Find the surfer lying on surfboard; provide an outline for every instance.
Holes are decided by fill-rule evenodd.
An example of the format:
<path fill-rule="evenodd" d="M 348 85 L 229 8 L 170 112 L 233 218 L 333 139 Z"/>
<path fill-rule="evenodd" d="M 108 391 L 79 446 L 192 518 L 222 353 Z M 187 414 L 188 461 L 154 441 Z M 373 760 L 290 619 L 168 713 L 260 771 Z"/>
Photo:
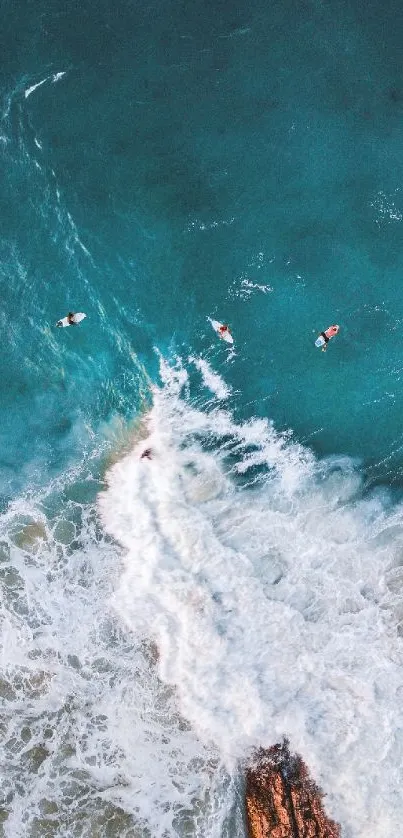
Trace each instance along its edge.
<path fill-rule="evenodd" d="M 321 332 L 315 342 L 315 347 L 321 347 L 322 351 L 326 351 L 327 345 L 332 337 L 338 334 L 339 330 L 339 325 L 333 325 L 329 327 L 325 331 Z"/>
<path fill-rule="evenodd" d="M 57 327 L 61 327 L 74 326 L 81 322 L 82 320 L 86 318 L 86 314 L 82 312 L 75 313 L 70 311 L 67 316 L 59 320 L 56 324 Z"/>
<path fill-rule="evenodd" d="M 218 321 L 212 319 L 210 317 L 206 318 L 210 321 L 212 327 L 219 337 L 229 344 L 233 344 L 233 338 L 228 325 L 227 324 L 223 324 Z"/>
<path fill-rule="evenodd" d="M 218 333 L 221 337 L 225 337 L 227 335 L 231 336 L 231 333 L 227 324 L 222 324 L 218 327 L 217 331 Z"/>

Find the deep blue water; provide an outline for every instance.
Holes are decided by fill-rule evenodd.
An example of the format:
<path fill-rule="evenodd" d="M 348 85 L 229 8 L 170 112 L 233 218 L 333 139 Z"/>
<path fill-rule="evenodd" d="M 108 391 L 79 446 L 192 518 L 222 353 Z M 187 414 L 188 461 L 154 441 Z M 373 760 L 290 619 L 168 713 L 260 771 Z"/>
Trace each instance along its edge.
<path fill-rule="evenodd" d="M 1 255 L 3 328 L 1 424 L 2 493 L 7 498 L 23 475 L 40 477 L 83 451 L 86 423 L 95 429 L 116 410 L 130 417 L 138 403 L 138 384 L 128 344 L 153 378 L 157 372 L 154 349 L 204 352 L 213 341 L 204 318 L 211 313 L 232 324 L 238 355 L 225 369 L 225 376 L 238 392 L 235 409 L 240 415 L 269 415 L 279 429 L 292 428 L 298 439 L 307 440 L 319 454 L 345 453 L 361 459 L 370 477 L 400 482 L 402 437 L 400 424 L 401 378 L 403 160 L 401 156 L 403 97 L 400 69 L 401 7 L 370 2 L 365 11 L 351 3 L 200 4 L 82 3 L 3 4 L 1 89 L 3 104 L 1 159 Z M 53 322 L 69 309 L 85 309 L 89 318 L 81 330 L 53 333 Z M 314 333 L 338 321 L 342 331 L 325 356 L 313 350 Z M 264 295 L 258 288 L 247 294 L 240 283 L 244 280 L 273 289 Z M 48 80 L 26 98 L 23 92 L 49 76 Z M 223 353 L 215 349 L 216 362 L 222 369 Z M 52 74 L 66 73 L 54 83 Z"/>

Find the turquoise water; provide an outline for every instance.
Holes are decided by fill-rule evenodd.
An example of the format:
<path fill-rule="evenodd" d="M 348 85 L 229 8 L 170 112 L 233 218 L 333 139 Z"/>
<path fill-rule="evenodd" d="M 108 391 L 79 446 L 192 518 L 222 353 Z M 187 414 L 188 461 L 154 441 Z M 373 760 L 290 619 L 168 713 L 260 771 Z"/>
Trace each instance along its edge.
<path fill-rule="evenodd" d="M 7 556 L 21 590 L 34 585 L 39 601 L 51 594 L 46 588 L 46 567 L 52 567 L 55 600 L 60 592 L 60 611 L 27 617 L 27 631 L 34 644 L 34 626 L 45 620 L 61 661 L 64 651 L 53 638 L 63 637 L 67 645 L 83 610 L 91 607 L 77 594 L 77 603 L 65 606 L 65 592 L 75 591 L 78 568 L 91 567 L 90 591 L 104 603 L 92 616 L 100 622 L 122 580 L 116 558 L 110 558 L 110 536 L 131 551 L 124 523 L 104 522 L 107 538 L 101 549 L 96 521 L 97 491 L 104 486 L 105 466 L 132 432 L 133 421 L 150 406 L 150 385 L 168 388 L 155 417 L 157 446 L 167 453 L 164 427 L 173 428 L 179 415 L 187 431 L 170 439 L 178 457 L 197 438 L 220 459 L 230 439 L 236 440 L 226 467 L 235 473 L 238 492 L 252 446 L 270 453 L 252 461 L 256 482 L 279 473 L 290 492 L 297 460 L 302 473 L 331 475 L 339 469 L 345 482 L 323 489 L 331 508 L 334 501 L 347 503 L 352 518 L 343 518 L 347 555 L 359 539 L 378 538 L 371 573 L 364 565 L 357 585 L 363 585 L 368 571 L 374 591 L 387 569 L 378 574 L 383 538 L 393 567 L 399 566 L 400 506 L 398 504 L 403 471 L 401 330 L 403 322 L 403 82 L 400 73 L 403 8 L 399 4 L 298 2 L 231 4 L 2 2 L 0 93 L 0 280 L 3 372 L 0 380 L 0 493 Z M 242 835 L 242 807 L 237 792 L 238 774 L 220 740 L 226 714 L 212 714 L 208 698 L 200 686 L 207 727 L 198 730 L 187 682 L 168 654 L 159 674 L 162 683 L 179 689 L 179 710 L 197 732 L 187 736 L 182 763 L 185 776 L 191 759 L 199 759 L 210 736 L 217 750 L 208 753 L 203 770 L 220 802 L 210 811 L 211 798 L 189 794 L 179 826 L 173 817 L 160 835 Z M 144 626 L 118 598 L 118 629 L 121 659 L 118 676 L 122 684 L 133 659 L 119 633 L 124 623 L 138 639 Z M 367 822 L 358 805 L 354 826 L 353 802 L 331 798 L 335 816 L 342 820 L 347 836 L 371 828 L 374 836 L 383 828 Z M 88 641 L 68 655 L 95 661 L 113 649 L 103 629 L 95 638 L 88 620 Z M 184 404 L 208 411 L 223 392 L 229 419 L 183 419 Z M 129 798 L 119 797 L 111 834 L 134 835 Z M 295 731 L 295 746 L 304 748 L 327 783 L 330 768 L 322 767 L 305 734 L 327 709 Z M 230 324 L 235 340 L 232 354 L 217 340 L 207 319 L 208 315 Z M 186 394 L 161 379 L 161 357 L 184 371 Z M 324 354 L 313 348 L 318 331 L 339 322 L 340 332 Z M 70 310 L 87 312 L 87 320 L 77 329 L 55 330 L 55 322 Z M 232 759 L 263 740 L 271 745 L 269 726 L 239 741 Z M 29 834 L 67 835 L 64 809 L 53 831 L 35 833 L 37 810 L 29 815 Z M 17 805 L 5 826 L 5 836 L 23 834 Z M 48 535 L 43 554 L 35 541 L 39 531 L 15 531 L 37 522 Z M 89 696 L 79 683 L 66 686 L 84 706 L 100 695 Z M 281 516 L 301 499 L 264 502 Z M 150 801 L 150 812 L 165 812 L 166 775 L 161 780 L 161 801 Z M 301 562 L 323 527 L 305 531 Z M 151 815 L 139 804 L 141 827 L 157 834 Z M 125 763 L 126 777 L 137 777 L 148 763 Z M 280 434 L 290 458 L 284 460 L 267 427 Z M 117 716 L 122 705 L 134 707 L 123 693 L 110 703 Z M 26 561 L 42 568 L 35 582 L 26 576 Z M 253 502 L 246 490 L 237 528 Z M 135 555 L 144 555 L 152 537 L 144 524 L 144 541 Z M 240 546 L 246 551 L 256 534 L 247 527 Z M 382 646 L 374 685 L 390 652 Z M 107 788 L 112 778 L 99 769 L 98 788 Z M 140 521 L 143 489 L 132 499 Z M 31 666 L 10 654 L 9 668 Z M 274 727 L 275 737 L 288 732 L 287 721 Z M 219 766 L 213 782 L 208 767 L 211 759 Z M 24 725 L 33 711 L 20 704 Z M 87 834 L 74 820 L 71 835 Z M 166 533 L 165 546 L 179 538 L 177 533 Z M 324 749 L 330 746 L 323 732 L 316 737 Z M 184 655 L 189 668 L 196 667 L 189 649 Z M 356 637 L 364 638 L 375 612 Z M 266 546 L 278 528 L 263 533 Z M 281 699 L 269 698 L 281 716 Z M 223 510 L 210 512 L 214 527 Z M 391 836 L 402 810 L 396 806 Z M 162 613 L 170 607 L 155 594 Z M 176 517 L 168 487 L 170 518 Z M 266 569 L 255 570 L 263 586 Z M 396 605 L 393 633 L 401 619 Z M 359 563 L 368 546 L 357 547 Z M 314 568 L 305 570 L 308 589 Z M 158 476 L 164 487 L 168 466 Z M 186 505 L 178 487 L 178 508 Z M 172 730 L 179 724 L 171 707 Z M 393 597 L 401 596 L 396 577 Z"/>
<path fill-rule="evenodd" d="M 11 54 L 3 63 L 2 224 L 3 313 L 7 319 L 2 392 L 5 463 L 9 470 L 41 457 L 50 465 L 77 454 L 77 418 L 95 424 L 125 400 L 126 415 L 132 413 L 137 389 L 127 382 L 133 371 L 128 343 L 154 376 L 154 347 L 202 351 L 212 342 L 204 318 L 211 313 L 231 323 L 239 353 L 226 372 L 238 393 L 236 408 L 244 417 L 252 412 L 271 417 L 279 429 L 291 428 L 321 454 L 348 453 L 371 466 L 370 476 L 400 483 L 401 443 L 400 425 L 401 223 L 401 116 L 403 97 L 397 69 L 400 46 L 396 31 L 401 12 L 372 5 L 364 17 L 351 6 L 334 9 L 313 4 L 204 9 L 173 4 L 154 8 L 122 3 L 115 12 L 106 4 L 84 4 L 78 22 L 75 6 L 42 3 L 10 16 L 2 37 Z M 85 309 L 90 320 L 79 334 L 56 334 L 51 349 L 42 335 L 67 308 Z M 341 323 L 340 337 L 325 358 L 311 349 L 315 333 L 335 321 Z M 47 82 L 24 98 L 24 90 L 59 71 L 66 75 L 55 83 Z M 241 288 L 244 280 L 273 289 L 266 293 Z M 9 48 L 16 27 L 19 32 L 17 47 Z M 21 442 L 29 422 L 30 446 Z M 382 25 L 383 42 L 374 36 Z"/>

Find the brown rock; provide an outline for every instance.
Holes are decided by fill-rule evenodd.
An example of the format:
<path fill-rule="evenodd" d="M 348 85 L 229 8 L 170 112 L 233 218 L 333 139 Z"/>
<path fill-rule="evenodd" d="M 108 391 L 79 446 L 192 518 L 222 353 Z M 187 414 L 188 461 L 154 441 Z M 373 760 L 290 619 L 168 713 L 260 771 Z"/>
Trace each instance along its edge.
<path fill-rule="evenodd" d="M 282 745 L 277 745 L 267 750 L 261 749 L 256 753 L 253 766 L 249 767 L 246 774 L 246 807 L 249 838 L 341 838 L 340 827 L 326 816 L 322 803 L 322 792 L 310 778 L 307 768 L 300 757 L 290 753 L 287 740 Z"/>

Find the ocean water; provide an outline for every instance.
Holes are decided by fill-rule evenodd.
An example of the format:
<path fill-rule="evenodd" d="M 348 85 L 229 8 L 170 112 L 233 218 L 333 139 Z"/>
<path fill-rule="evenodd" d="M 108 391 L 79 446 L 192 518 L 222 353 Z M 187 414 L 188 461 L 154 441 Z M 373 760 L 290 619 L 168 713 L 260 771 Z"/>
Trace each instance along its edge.
<path fill-rule="evenodd" d="M 270 746 L 286 735 L 325 792 L 327 812 L 341 824 L 344 838 L 400 838 L 402 817 L 403 435 L 401 428 L 403 294 L 403 85 L 401 73 L 402 7 L 396 4 L 339 2 L 209 3 L 30 0 L 1 3 L 0 130 L 0 262 L 2 347 L 0 389 L 1 776 L 0 837 L 15 838 L 244 838 L 243 771 L 256 746 Z M 317 333 L 335 321 L 342 327 L 325 354 L 313 348 Z M 207 317 L 230 323 L 235 340 L 233 350 L 217 339 Z M 88 318 L 77 328 L 57 330 L 54 323 L 70 310 L 85 311 Z"/>

